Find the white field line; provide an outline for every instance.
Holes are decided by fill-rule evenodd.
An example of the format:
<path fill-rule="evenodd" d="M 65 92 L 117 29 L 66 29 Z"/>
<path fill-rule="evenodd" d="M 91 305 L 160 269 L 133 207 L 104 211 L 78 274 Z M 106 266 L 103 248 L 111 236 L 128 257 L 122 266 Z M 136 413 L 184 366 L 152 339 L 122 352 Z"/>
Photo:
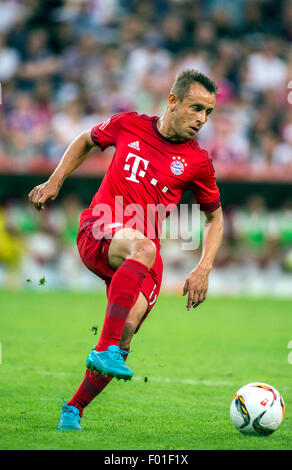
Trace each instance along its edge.
<path fill-rule="evenodd" d="M 138 382 L 145 382 L 167 383 L 172 384 L 195 385 L 217 386 L 221 387 L 228 386 L 232 386 L 235 384 L 227 381 L 213 382 L 204 380 L 182 379 L 172 378 L 158 377 L 154 377 L 150 376 L 150 377 L 135 376 L 130 380 Z M 46 371 L 48 370 L 29 370 L 28 372 L 32 374 L 40 375 L 57 376 L 77 376 L 77 374 L 72 372 Z"/>
<path fill-rule="evenodd" d="M 232 386 L 235 384 L 230 382 L 226 381 L 213 382 L 204 380 L 182 379 L 173 378 L 155 377 L 150 377 L 146 380 L 150 382 L 165 383 L 175 384 L 192 385 L 196 385 L 217 386 L 221 387 L 228 386 Z M 134 376 L 132 380 L 139 381 L 145 381 L 145 378 L 137 376 L 137 377 Z"/>
<path fill-rule="evenodd" d="M 171 378 L 159 377 L 155 377 L 149 376 L 151 377 L 134 376 L 131 381 L 140 382 L 149 382 L 164 383 L 175 384 L 192 385 L 194 386 L 199 385 L 223 387 L 226 386 L 234 386 L 235 384 L 231 382 L 227 381 L 221 381 L 215 382 L 203 380 L 183 379 Z M 76 373 L 41 370 L 30 370 L 29 373 L 38 375 L 59 376 L 77 376 Z"/>
<path fill-rule="evenodd" d="M 161 377 L 154 377 L 150 376 L 146 378 L 141 376 L 134 376 L 130 381 L 139 382 L 145 382 L 149 383 L 153 382 L 163 384 L 178 384 L 196 386 L 201 385 L 209 387 L 229 387 L 240 388 L 240 384 L 228 381 L 212 381 L 204 380 L 184 379 Z M 29 373 L 38 375 L 57 376 L 77 376 L 77 375 L 81 377 L 82 373 L 80 374 L 75 373 L 71 372 L 64 372 L 41 370 L 30 370 Z M 291 390 L 291 386 L 282 386 L 280 390 Z"/>

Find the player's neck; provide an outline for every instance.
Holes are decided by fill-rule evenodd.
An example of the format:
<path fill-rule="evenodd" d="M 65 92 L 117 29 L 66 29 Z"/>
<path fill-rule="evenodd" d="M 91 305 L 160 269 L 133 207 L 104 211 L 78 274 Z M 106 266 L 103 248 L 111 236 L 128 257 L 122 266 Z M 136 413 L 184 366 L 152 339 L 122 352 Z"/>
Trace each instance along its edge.
<path fill-rule="evenodd" d="M 178 135 L 171 125 L 171 120 L 169 116 L 166 113 L 157 119 L 156 123 L 157 129 L 160 134 L 167 139 L 176 142 L 184 142 L 185 139 Z"/>

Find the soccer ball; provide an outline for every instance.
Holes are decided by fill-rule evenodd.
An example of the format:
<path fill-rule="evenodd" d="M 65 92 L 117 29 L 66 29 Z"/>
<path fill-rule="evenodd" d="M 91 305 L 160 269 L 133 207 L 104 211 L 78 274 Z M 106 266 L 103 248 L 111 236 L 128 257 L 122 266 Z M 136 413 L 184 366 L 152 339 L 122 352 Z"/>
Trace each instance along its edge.
<path fill-rule="evenodd" d="M 253 434 L 268 435 L 276 431 L 279 427 L 284 419 L 285 407 L 283 399 L 277 390 L 273 387 L 264 383 L 257 382 L 245 385 L 237 391 L 232 400 L 230 407 L 230 417 L 236 429 L 245 434 Z"/>

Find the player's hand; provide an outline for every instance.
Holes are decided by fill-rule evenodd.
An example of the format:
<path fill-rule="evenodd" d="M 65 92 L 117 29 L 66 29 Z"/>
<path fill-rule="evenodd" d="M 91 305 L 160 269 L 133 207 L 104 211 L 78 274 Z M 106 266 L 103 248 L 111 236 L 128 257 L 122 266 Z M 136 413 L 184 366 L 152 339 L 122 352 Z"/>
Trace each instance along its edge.
<path fill-rule="evenodd" d="M 208 283 L 209 271 L 199 266 L 194 269 L 186 280 L 183 288 L 182 295 L 184 296 L 188 293 L 188 299 L 186 307 L 188 311 L 193 307 L 194 308 L 196 307 L 206 299 L 208 288 Z"/>
<path fill-rule="evenodd" d="M 44 183 L 39 185 L 32 189 L 28 196 L 29 199 L 34 205 L 37 210 L 44 210 L 44 206 L 47 201 L 51 200 L 55 200 L 58 195 L 60 189 L 60 185 L 53 181 L 48 180 L 48 181 Z"/>

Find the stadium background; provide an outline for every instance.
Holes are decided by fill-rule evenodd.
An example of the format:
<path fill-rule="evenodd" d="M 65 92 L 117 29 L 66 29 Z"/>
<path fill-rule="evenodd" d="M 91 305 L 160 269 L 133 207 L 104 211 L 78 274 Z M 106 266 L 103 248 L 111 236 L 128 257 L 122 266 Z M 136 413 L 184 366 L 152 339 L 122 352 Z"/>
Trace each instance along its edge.
<path fill-rule="evenodd" d="M 292 2 L 288 0 L 106 0 L 67 0 L 62 1 L 0 0 L 0 77 L 2 101 L 0 123 L 0 287 L 12 289 L 103 289 L 103 283 L 89 273 L 80 262 L 75 241 L 80 212 L 87 206 L 100 183 L 112 155 L 112 151 L 101 153 L 95 150 L 84 164 L 65 183 L 57 201 L 49 205 L 45 213 L 39 213 L 28 203 L 27 195 L 34 185 L 42 183 L 55 167 L 66 147 L 81 132 L 117 112 L 131 110 L 149 114 L 162 114 L 165 108 L 167 95 L 175 74 L 185 68 L 194 68 L 211 76 L 220 86 L 216 112 L 198 136 L 199 142 L 208 149 L 213 159 L 225 215 L 225 235 L 211 276 L 210 293 L 229 295 L 235 294 L 292 296 Z M 196 264 L 199 254 L 181 250 L 180 241 L 166 240 L 162 252 L 165 266 L 164 289 L 178 290 L 188 273 Z M 192 203 L 191 196 L 187 193 L 182 201 Z"/>

